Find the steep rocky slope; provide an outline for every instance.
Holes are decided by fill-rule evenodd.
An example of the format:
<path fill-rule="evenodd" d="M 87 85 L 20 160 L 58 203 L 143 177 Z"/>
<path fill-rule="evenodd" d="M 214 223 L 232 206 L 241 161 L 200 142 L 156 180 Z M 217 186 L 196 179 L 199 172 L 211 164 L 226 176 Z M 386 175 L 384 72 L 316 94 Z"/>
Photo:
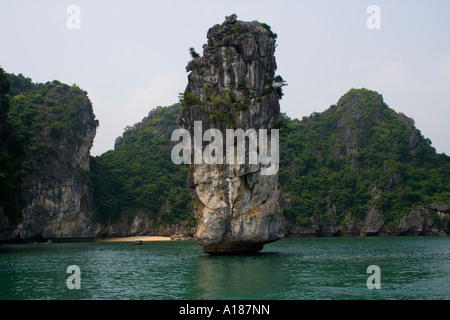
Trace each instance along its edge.
<path fill-rule="evenodd" d="M 7 238 L 14 228 L 17 223 L 20 222 L 23 216 L 21 211 L 24 199 L 22 190 L 23 178 L 23 161 L 24 153 L 21 140 L 16 129 L 9 116 L 10 104 L 8 94 L 10 85 L 6 74 L 2 68 L 0 68 L 0 240 Z"/>
<path fill-rule="evenodd" d="M 207 34 L 208 42 L 203 48 L 203 56 L 197 56 L 187 65 L 188 77 L 188 84 L 183 96 L 179 120 L 181 128 L 188 130 L 193 138 L 195 134 L 205 134 L 209 128 L 218 128 L 225 142 L 226 129 L 241 129 L 245 132 L 250 129 L 272 129 L 279 121 L 280 108 L 279 103 L 282 78 L 275 76 L 276 64 L 274 55 L 276 36 L 267 25 L 256 22 L 245 22 L 237 20 L 235 15 L 231 15 L 223 24 L 212 27 Z M 194 211 L 197 221 L 197 230 L 196 237 L 206 252 L 214 254 L 259 251 L 265 243 L 277 240 L 284 236 L 284 223 L 282 213 L 282 195 L 277 173 L 264 175 L 264 164 L 247 161 L 243 164 L 230 164 L 226 157 L 225 143 L 217 146 L 212 152 L 216 158 L 214 165 L 194 160 L 189 166 L 189 182 L 195 202 Z M 202 128 L 195 130 L 195 122 L 201 123 Z M 233 147 L 236 152 L 238 142 L 233 142 Z M 245 150 L 248 155 L 250 146 Z M 214 136 L 216 143 L 219 137 Z M 190 156 L 197 152 L 193 150 Z M 204 148 L 208 144 L 203 142 Z"/>
<path fill-rule="evenodd" d="M 315 113 L 301 121 L 284 119 L 282 134 L 280 181 L 286 196 L 285 213 L 289 222 L 291 235 L 399 235 L 444 234 L 449 232 L 450 212 L 450 189 L 447 182 L 450 177 L 450 158 L 443 154 L 437 154 L 430 141 L 422 136 L 419 130 L 415 128 L 413 119 L 394 111 L 385 104 L 381 95 L 376 92 L 365 89 L 351 89 L 338 102 L 323 113 Z"/>
<path fill-rule="evenodd" d="M 187 167 L 174 165 L 171 160 L 171 149 L 173 145 L 170 140 L 171 134 L 177 127 L 176 121 L 180 108 L 178 104 L 169 107 L 159 107 L 153 110 L 140 122 L 127 128 L 121 137 L 117 137 L 114 149 L 96 157 L 91 157 L 91 176 L 93 201 L 96 220 L 100 222 L 103 227 L 101 235 L 106 237 L 140 235 L 146 234 L 168 236 L 176 234 L 192 235 L 195 230 L 195 225 L 188 190 L 186 186 Z"/>
<path fill-rule="evenodd" d="M 92 222 L 92 208 L 89 187 L 89 155 L 98 123 L 93 113 L 92 106 L 86 93 L 75 85 L 69 86 L 56 81 L 38 84 L 22 76 L 9 75 L 10 88 L 9 99 L 11 107 L 9 113 L 10 120 L 18 131 L 24 151 L 23 168 L 23 193 L 24 199 L 21 218 L 15 225 L 14 229 L 3 235 L 4 238 L 23 239 L 59 239 L 82 238 L 97 236 L 99 226 Z"/>

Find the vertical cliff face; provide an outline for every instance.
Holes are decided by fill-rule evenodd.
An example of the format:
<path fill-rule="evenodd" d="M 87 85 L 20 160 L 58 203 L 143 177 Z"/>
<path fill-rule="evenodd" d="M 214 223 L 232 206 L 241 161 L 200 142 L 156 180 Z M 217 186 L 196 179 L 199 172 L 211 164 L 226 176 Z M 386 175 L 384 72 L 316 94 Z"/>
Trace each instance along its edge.
<path fill-rule="evenodd" d="M 183 106 L 179 116 L 179 125 L 194 135 L 194 125 L 196 121 L 202 122 L 201 134 L 211 128 L 219 129 L 223 136 L 223 144 L 225 145 L 227 129 L 241 129 L 245 132 L 250 129 L 268 129 L 270 143 L 271 129 L 278 124 L 280 113 L 279 101 L 283 82 L 281 77 L 275 77 L 276 64 L 274 56 L 276 36 L 267 25 L 256 22 L 239 22 L 233 14 L 223 24 L 212 27 L 207 34 L 208 42 L 203 48 L 202 58 L 192 50 L 193 60 L 187 65 L 188 83 L 185 93 L 181 98 Z M 265 175 L 261 174 L 267 164 L 253 164 L 249 162 L 249 142 L 246 143 L 246 164 L 230 164 L 225 159 L 226 151 L 224 146 L 221 153 L 214 149 L 213 156 L 224 158 L 221 165 L 218 160 L 213 164 L 190 164 L 188 181 L 195 199 L 194 211 L 198 225 L 196 237 L 206 253 L 254 252 L 261 250 L 264 244 L 282 238 L 284 234 L 284 228 L 281 203 L 282 195 L 277 174 Z M 234 150 L 237 155 L 237 142 L 234 141 Z M 203 141 L 203 147 L 208 146 L 207 142 Z"/>
<path fill-rule="evenodd" d="M 22 138 L 25 154 L 23 166 L 24 172 L 23 194 L 25 199 L 22 211 L 23 216 L 12 232 L 4 237 L 15 239 L 82 238 L 95 236 L 100 228 L 92 220 L 92 212 L 89 188 L 89 156 L 98 123 L 92 111 L 92 106 L 86 93 L 76 86 L 69 86 L 56 81 L 36 85 L 22 76 L 10 75 L 11 88 L 10 93 L 11 110 L 9 116 L 17 127 Z"/>
<path fill-rule="evenodd" d="M 4 71 L 0 66 L 0 240 L 6 238 L 14 229 L 16 224 L 22 217 L 21 209 L 23 197 L 22 189 L 23 179 L 23 150 L 21 140 L 16 127 L 9 117 L 10 105 L 8 94 L 10 84 Z"/>
<path fill-rule="evenodd" d="M 15 232 L 13 237 L 30 238 L 74 238 L 93 237 L 96 233 L 92 219 L 92 211 L 90 207 L 90 199 L 88 183 L 89 159 L 89 154 L 97 128 L 93 124 L 92 108 L 88 98 L 84 96 L 78 103 L 77 113 L 71 116 L 73 127 L 52 137 L 51 130 L 44 129 L 38 138 L 41 141 L 48 143 L 49 153 L 44 155 L 38 166 L 37 170 L 29 171 L 25 179 L 26 203 L 23 211 L 24 219 Z"/>

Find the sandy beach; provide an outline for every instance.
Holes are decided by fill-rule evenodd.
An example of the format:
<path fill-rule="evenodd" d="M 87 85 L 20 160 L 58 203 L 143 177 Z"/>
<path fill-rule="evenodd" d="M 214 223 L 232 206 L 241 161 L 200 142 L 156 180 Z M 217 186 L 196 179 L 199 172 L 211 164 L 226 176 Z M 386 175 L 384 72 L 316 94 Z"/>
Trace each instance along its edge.
<path fill-rule="evenodd" d="M 103 239 L 98 241 L 105 242 L 131 242 L 138 241 L 140 240 L 144 242 L 155 241 L 172 241 L 170 237 L 154 236 L 135 236 L 131 237 L 125 237 L 109 238 Z"/>

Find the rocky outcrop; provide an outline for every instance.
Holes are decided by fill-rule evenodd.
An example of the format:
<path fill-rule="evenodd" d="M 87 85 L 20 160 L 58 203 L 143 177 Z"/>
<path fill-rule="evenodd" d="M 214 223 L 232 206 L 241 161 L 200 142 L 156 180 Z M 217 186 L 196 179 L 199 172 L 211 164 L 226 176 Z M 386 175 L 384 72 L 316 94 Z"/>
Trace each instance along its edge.
<path fill-rule="evenodd" d="M 11 122 L 9 115 L 10 105 L 8 94 L 10 86 L 7 75 L 0 66 L 0 241 L 9 236 L 15 227 L 15 223 L 21 219 L 21 214 L 23 171 L 22 162 L 23 164 L 23 152 L 20 138 L 17 133 L 16 123 Z"/>
<path fill-rule="evenodd" d="M 363 222 L 357 223 L 352 217 L 351 213 L 347 214 L 343 222 L 339 222 L 335 212 L 331 212 L 331 216 L 311 217 L 311 225 L 308 227 L 296 226 L 289 229 L 287 235 L 293 237 L 328 236 L 408 236 L 431 235 L 447 235 L 450 231 L 450 211 L 448 206 L 433 203 L 428 207 L 421 205 L 414 208 L 397 221 L 387 225 L 385 216 L 379 209 L 372 207 L 367 211 Z"/>
<path fill-rule="evenodd" d="M 100 225 L 94 222 L 89 185 L 89 156 L 98 123 L 95 119 L 87 93 L 75 86 L 69 86 L 55 81 L 47 84 L 36 84 L 32 91 L 24 91 L 12 100 L 12 115 L 17 123 L 21 123 L 25 131 L 21 133 L 25 138 L 25 176 L 23 185 L 24 201 L 21 221 L 11 228 L 11 222 L 5 217 L 0 217 L 0 226 L 7 227 L 3 229 L 2 240 L 23 241 L 39 239 L 51 239 L 66 240 L 90 238 L 95 237 L 101 229 Z M 28 116 L 32 114 L 34 118 L 30 121 L 22 116 L 20 110 L 27 107 Z"/>
<path fill-rule="evenodd" d="M 366 214 L 363 225 L 362 226 L 360 231 L 361 235 L 365 236 L 370 235 L 378 235 L 385 223 L 384 218 L 384 216 L 380 210 L 372 206 Z"/>
<path fill-rule="evenodd" d="M 128 214 L 125 214 L 116 220 L 103 223 L 103 227 L 99 234 L 99 237 L 107 238 L 112 237 L 117 237 L 140 236 L 146 235 L 159 236 L 173 236 L 179 238 L 190 238 L 194 235 L 196 230 L 195 226 L 192 227 L 179 224 L 163 225 L 155 223 L 154 219 L 151 219 L 147 213 L 142 210 Z"/>
<path fill-rule="evenodd" d="M 418 206 L 411 211 L 405 216 L 400 219 L 399 224 L 399 228 L 403 234 L 414 235 L 418 235 L 422 234 L 432 226 L 433 222 L 430 218 L 429 212 L 422 206 Z"/>
<path fill-rule="evenodd" d="M 283 117 L 282 146 L 282 162 L 280 172 L 280 180 L 288 207 L 285 208 L 289 236 L 356 236 L 448 234 L 448 225 L 446 218 L 449 202 L 449 188 L 445 178 L 450 166 L 450 157 L 444 154 L 437 154 L 431 144 L 414 125 L 414 120 L 392 109 L 385 103 L 382 94 L 363 88 L 350 90 L 323 113 L 315 113 L 298 121 Z"/>
<path fill-rule="evenodd" d="M 271 129 L 279 122 L 281 89 L 281 77 L 275 77 L 276 64 L 274 56 L 276 36 L 267 25 L 256 22 L 239 22 L 233 14 L 223 24 L 212 27 L 207 34 L 208 42 L 203 48 L 203 57 L 193 53 L 194 59 L 187 65 L 188 77 L 188 84 L 182 100 L 183 107 L 179 115 L 180 128 L 187 129 L 194 138 L 194 121 L 202 121 L 202 135 L 207 129 L 216 128 L 223 132 L 224 142 L 226 129 L 241 128 L 244 132 L 250 129 Z M 192 189 L 192 195 L 195 199 L 194 211 L 197 221 L 197 230 L 196 237 L 205 251 L 211 254 L 253 252 L 261 250 L 264 244 L 284 237 L 284 222 L 282 212 L 282 195 L 277 174 L 269 175 L 261 175 L 264 164 L 226 164 L 225 159 L 222 164 L 190 164 L 188 183 Z M 226 153 L 223 148 L 224 158 Z M 246 155 L 249 149 L 247 145 Z"/>

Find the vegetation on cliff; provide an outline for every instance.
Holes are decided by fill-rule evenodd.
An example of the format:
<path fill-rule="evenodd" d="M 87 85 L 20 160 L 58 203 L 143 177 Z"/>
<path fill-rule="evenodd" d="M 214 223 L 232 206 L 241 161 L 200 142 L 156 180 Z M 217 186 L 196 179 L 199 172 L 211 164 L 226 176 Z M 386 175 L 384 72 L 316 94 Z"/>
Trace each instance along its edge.
<path fill-rule="evenodd" d="M 285 213 L 291 225 L 310 226 L 314 219 L 330 220 L 334 214 L 338 224 L 345 224 L 349 212 L 356 223 L 362 223 L 370 208 L 376 208 L 384 214 L 387 228 L 394 229 L 398 227 L 399 220 L 415 207 L 421 205 L 429 208 L 432 203 L 450 205 L 450 188 L 447 182 L 450 177 L 450 157 L 443 154 L 437 154 L 429 139 L 424 138 L 414 124 L 413 120 L 389 108 L 378 93 L 365 89 L 352 89 L 324 113 L 315 113 L 301 120 L 284 118 L 281 133 L 281 169 L 279 177 L 284 193 L 290 204 Z"/>
<path fill-rule="evenodd" d="M 33 83 L 30 78 L 26 78 L 22 75 L 9 74 L 8 78 L 11 85 L 9 96 L 11 107 L 9 113 L 10 120 L 16 129 L 24 148 L 25 153 L 24 168 L 26 175 L 33 176 L 46 177 L 50 184 L 55 177 L 44 174 L 50 171 L 56 166 L 62 166 L 71 167 L 70 163 L 60 164 L 57 154 L 61 151 L 74 149 L 80 143 L 84 132 L 94 129 L 99 125 L 92 112 L 92 107 L 87 97 L 87 93 L 75 85 L 71 86 L 62 83 L 57 80 L 43 84 L 39 83 Z M 80 118 L 84 116 L 83 111 L 87 112 L 90 116 L 87 122 Z M 66 174 L 71 174 L 69 169 Z"/>
<path fill-rule="evenodd" d="M 2 152 L 2 171 L 7 170 L 10 175 L 2 173 L 2 196 L 9 200 L 4 205 L 6 216 L 9 223 L 16 224 L 19 229 L 15 230 L 10 226 L 7 228 L 19 238 L 73 236 L 87 235 L 89 227 L 90 201 L 88 189 L 89 175 L 89 151 L 92 145 L 98 123 L 93 113 L 92 106 L 86 92 L 75 85 L 70 86 L 57 81 L 42 83 L 36 83 L 22 75 L 6 74 L 10 88 L 7 95 L 2 98 L 7 109 L 2 109 L 2 127 L 6 133 L 1 136 L 6 139 L 6 147 L 1 147 L 8 152 Z M 2 79 L 2 93 L 6 90 Z M 7 206 L 14 205 L 14 211 Z"/>
<path fill-rule="evenodd" d="M 186 184 L 187 170 L 186 166 L 178 166 L 172 163 L 171 158 L 172 145 L 170 141 L 171 133 L 177 128 L 176 119 L 180 108 L 178 104 L 169 107 L 159 107 L 152 111 L 143 121 L 125 129 L 123 136 L 117 139 L 115 149 L 107 152 L 97 157 L 91 157 L 91 167 L 92 187 L 95 209 L 100 222 L 111 222 L 125 215 L 132 214 L 138 211 L 144 211 L 150 219 L 154 222 L 154 226 L 161 225 L 182 224 L 187 226 L 193 222 L 192 207 Z"/>
<path fill-rule="evenodd" d="M 10 84 L 8 80 L 7 75 L 1 67 L 0 70 L 0 191 L 0 206 L 9 220 L 17 223 L 23 218 L 21 210 L 24 200 L 22 186 L 24 177 L 23 164 L 24 151 L 22 141 L 14 125 L 9 116 L 9 112 L 11 108 L 8 93 L 10 88 Z"/>
<path fill-rule="evenodd" d="M 420 207 L 429 210 L 433 225 L 448 232 L 450 222 L 442 213 L 449 214 L 450 196 L 450 157 L 444 154 L 437 154 L 431 144 L 414 125 L 414 121 L 388 107 L 379 93 L 365 89 L 352 89 L 325 112 L 313 114 L 300 120 L 283 116 L 279 124 L 281 160 L 279 178 L 285 200 L 285 215 L 290 229 L 324 228 L 328 225 L 343 226 L 351 220 L 361 226 L 371 210 L 378 210 L 384 217 L 384 229 L 398 230 L 400 223 L 414 209 Z M 23 219 L 22 209 L 27 198 L 26 187 L 39 185 L 50 190 L 58 183 L 75 175 L 77 180 L 90 184 L 90 199 L 83 198 L 84 203 L 93 204 L 98 222 L 105 224 L 119 218 L 143 211 L 155 226 L 177 224 L 189 227 L 194 225 L 193 206 L 186 183 L 188 167 L 173 165 L 170 156 L 173 144 L 170 140 L 171 133 L 178 128 L 177 117 L 181 108 L 180 104 L 154 109 L 143 121 L 125 129 L 123 136 L 117 139 L 115 149 L 90 160 L 91 174 L 87 172 L 88 168 L 74 168 L 69 150 L 80 146 L 80 140 L 87 130 L 95 130 L 97 123 L 86 93 L 75 85 L 69 86 L 56 81 L 38 84 L 21 75 L 9 75 L 0 70 L 1 117 L 0 174 L 1 199 L 0 206 L 10 221 L 18 222 Z"/>
<path fill-rule="evenodd" d="M 312 227 L 313 222 L 320 225 L 334 224 L 341 227 L 351 219 L 360 226 L 371 209 L 375 208 L 384 214 L 384 227 L 393 230 L 399 229 L 399 221 L 418 205 L 429 209 L 432 203 L 444 206 L 450 205 L 450 188 L 447 182 L 450 177 L 450 158 L 444 154 L 437 154 L 431 144 L 414 125 L 414 121 L 388 107 L 379 93 L 365 89 L 352 89 L 335 104 L 323 113 L 315 113 L 301 120 L 291 119 L 284 115 L 280 123 L 280 165 L 279 178 L 286 204 L 285 215 L 290 229 Z M 170 107 L 153 110 L 143 122 L 127 129 L 115 150 L 92 159 L 92 169 L 96 205 L 100 216 L 112 218 L 120 216 L 121 212 L 142 208 L 152 213 L 152 218 L 162 224 L 187 221 L 193 222 L 188 191 L 184 184 L 187 174 L 186 166 L 174 166 L 170 159 L 170 133 L 177 128 L 176 116 L 181 108 L 178 104 Z M 430 217 L 445 230 L 448 222 L 434 212 Z"/>

